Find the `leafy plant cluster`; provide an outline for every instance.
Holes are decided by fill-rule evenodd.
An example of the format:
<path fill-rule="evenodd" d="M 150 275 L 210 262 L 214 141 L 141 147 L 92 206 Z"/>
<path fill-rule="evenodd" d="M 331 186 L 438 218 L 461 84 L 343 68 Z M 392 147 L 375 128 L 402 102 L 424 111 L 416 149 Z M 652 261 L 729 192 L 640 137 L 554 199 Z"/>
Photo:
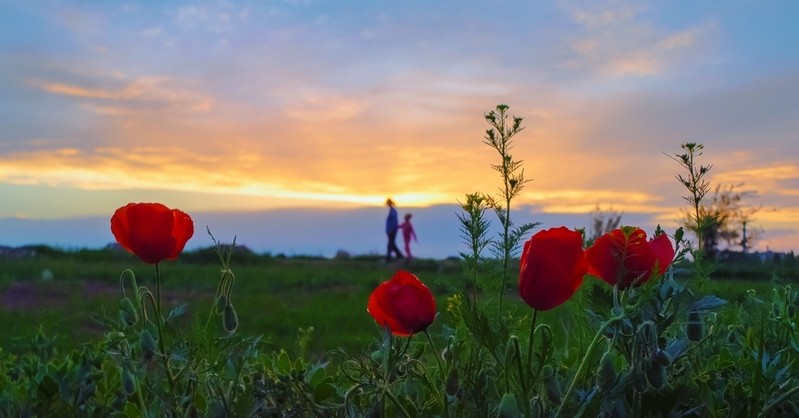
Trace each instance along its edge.
<path fill-rule="evenodd" d="M 512 138 L 523 129 L 521 117 L 510 117 L 504 104 L 484 116 L 489 125 L 484 142 L 498 154 L 499 162 L 492 166 L 500 175 L 499 195 L 472 193 L 465 197 L 459 217 L 465 248 L 461 255 L 466 280 L 462 290 L 447 298 L 448 321 L 403 338 L 383 329 L 374 345 L 361 352 L 333 351 L 323 359 L 312 357 L 307 349 L 314 330 L 302 329 L 295 346 L 269 351 L 260 337 L 244 337 L 237 332 L 240 319 L 235 309 L 234 273 L 229 264 L 235 247 L 214 243 L 221 268 L 215 300 L 204 319 L 187 318 L 185 304 L 162 312 L 160 271 L 157 263 L 153 290 L 141 283 L 130 270 L 120 276 L 121 298 L 117 315 L 106 319 L 108 331 L 100 338 L 71 353 L 55 350 L 52 338 L 41 334 L 30 341 L 30 352 L 17 356 L 0 352 L 0 416 L 123 417 L 398 417 L 626 417 L 799 417 L 799 289 L 775 285 L 771 294 L 749 293 L 742 302 L 729 302 L 704 291 L 714 269 L 679 229 L 670 236 L 676 244 L 675 263 L 692 266 L 688 279 L 676 277 L 671 270 L 644 283 L 612 286 L 590 277 L 568 303 L 574 314 L 560 323 L 548 322 L 548 313 L 505 302 L 516 294 L 509 285 L 522 241 L 538 224 L 511 222 L 511 205 L 526 184 L 521 161 L 512 158 Z M 677 177 L 687 188 L 692 228 L 700 237 L 707 220 L 700 207 L 710 185 L 704 178 L 711 166 L 697 164 L 699 144 L 686 144 L 674 158 L 689 173 Z M 489 235 L 492 213 L 501 226 L 497 237 Z M 563 327 L 565 338 L 555 339 L 552 327 Z"/>

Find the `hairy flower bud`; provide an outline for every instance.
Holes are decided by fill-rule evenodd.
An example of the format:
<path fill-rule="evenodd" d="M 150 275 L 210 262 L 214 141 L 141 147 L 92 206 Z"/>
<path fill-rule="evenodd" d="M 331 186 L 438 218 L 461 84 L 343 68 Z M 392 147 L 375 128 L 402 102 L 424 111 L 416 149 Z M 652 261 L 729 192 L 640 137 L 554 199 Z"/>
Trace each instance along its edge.
<path fill-rule="evenodd" d="M 650 385 L 656 389 L 661 389 L 665 384 L 666 376 L 666 372 L 665 367 L 655 361 L 647 362 L 646 369 L 646 378 Z"/>
<path fill-rule="evenodd" d="M 140 344 L 145 360 L 150 360 L 154 357 L 156 349 L 156 343 L 155 339 L 152 334 L 148 329 L 144 329 L 140 335 Z"/>
<path fill-rule="evenodd" d="M 505 361 L 506 365 L 515 359 L 516 355 L 516 347 L 518 343 L 518 337 L 514 335 L 511 335 L 506 345 L 505 350 Z"/>
<path fill-rule="evenodd" d="M 453 397 L 457 395 L 459 389 L 458 372 L 458 367 L 451 367 L 449 372 L 447 378 L 445 385 L 445 391 L 448 396 Z"/>
<path fill-rule="evenodd" d="M 129 298 L 123 298 L 121 306 L 119 312 L 120 319 L 123 324 L 128 327 L 135 325 L 139 321 L 138 312 Z"/>
<path fill-rule="evenodd" d="M 545 365 L 542 369 L 542 373 L 545 379 L 543 380 L 546 392 L 547 398 L 554 404 L 561 404 L 562 394 L 560 383 L 557 377 L 554 372 L 553 368 L 549 365 Z"/>
<path fill-rule="evenodd" d="M 236 331 L 238 326 L 239 322 L 236 311 L 231 303 L 226 305 L 222 315 L 223 319 L 223 324 L 224 328 L 228 333 L 232 333 Z"/>
<path fill-rule="evenodd" d="M 217 314 L 221 314 L 224 312 L 225 308 L 228 304 L 228 299 L 225 294 L 222 294 L 218 295 L 215 301 L 214 307 L 215 311 Z"/>
<path fill-rule="evenodd" d="M 663 366 L 667 366 L 671 364 L 673 360 L 671 356 L 667 351 L 663 350 L 657 350 L 652 357 L 653 361 Z"/>
<path fill-rule="evenodd" d="M 499 404 L 497 418 L 517 418 L 521 417 L 521 412 L 518 405 L 515 395 L 512 393 L 505 393 L 502 398 Z"/>
<path fill-rule="evenodd" d="M 602 392 L 606 392 L 612 388 L 615 383 L 617 376 L 613 358 L 611 352 L 607 351 L 601 358 L 597 372 L 596 381 L 596 385 Z"/>
<path fill-rule="evenodd" d="M 131 372 L 127 368 L 123 367 L 122 370 L 121 377 L 122 383 L 126 393 L 130 395 L 134 394 L 136 389 L 136 384 L 135 379 Z"/>
<path fill-rule="evenodd" d="M 690 341 L 697 342 L 701 340 L 703 336 L 703 325 L 702 320 L 698 311 L 690 311 L 688 315 L 687 329 L 686 329 L 688 338 Z"/>

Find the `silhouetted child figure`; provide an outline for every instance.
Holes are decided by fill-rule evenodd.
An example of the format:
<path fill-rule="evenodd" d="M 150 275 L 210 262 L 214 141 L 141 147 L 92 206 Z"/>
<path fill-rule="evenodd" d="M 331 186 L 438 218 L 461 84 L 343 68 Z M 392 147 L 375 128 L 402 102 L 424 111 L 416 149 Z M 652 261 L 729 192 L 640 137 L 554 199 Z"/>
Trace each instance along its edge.
<path fill-rule="evenodd" d="M 405 253 L 409 261 L 412 257 L 410 247 L 410 242 L 412 238 L 414 242 L 418 242 L 416 234 L 414 229 L 410 221 L 412 215 L 407 213 L 404 217 L 404 223 L 399 224 L 398 228 L 402 231 L 402 234 L 404 242 Z"/>

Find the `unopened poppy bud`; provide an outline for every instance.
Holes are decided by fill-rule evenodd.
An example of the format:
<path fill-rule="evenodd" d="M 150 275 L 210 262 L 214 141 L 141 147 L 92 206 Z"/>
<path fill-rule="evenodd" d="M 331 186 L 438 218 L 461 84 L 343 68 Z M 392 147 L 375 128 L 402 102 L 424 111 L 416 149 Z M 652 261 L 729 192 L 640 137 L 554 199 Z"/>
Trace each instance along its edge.
<path fill-rule="evenodd" d="M 227 297 L 223 294 L 219 294 L 215 301 L 215 311 L 217 314 L 221 314 L 224 312 L 225 308 L 229 303 Z"/>
<path fill-rule="evenodd" d="M 446 394 L 450 397 L 454 397 L 458 392 L 459 388 L 458 375 L 458 367 L 451 367 L 449 372 L 447 378 L 445 385 L 445 390 Z"/>
<path fill-rule="evenodd" d="M 737 336 L 735 330 L 731 329 L 730 330 L 728 334 L 728 338 L 727 339 L 730 344 L 736 344 L 737 342 Z"/>
<path fill-rule="evenodd" d="M 127 298 L 124 298 L 119 312 L 121 322 L 126 326 L 132 326 L 137 323 L 139 318 L 138 313 L 131 300 Z"/>
<path fill-rule="evenodd" d="M 687 330 L 687 336 L 690 341 L 697 342 L 701 340 L 703 336 L 703 326 L 702 321 L 700 315 L 698 311 L 690 311 L 688 315 Z"/>
<path fill-rule="evenodd" d="M 513 360 L 516 355 L 516 346 L 518 343 L 518 339 L 515 335 L 511 335 L 506 345 L 505 356 L 505 360 L 506 364 Z"/>
<path fill-rule="evenodd" d="M 671 364 L 672 360 L 671 356 L 669 353 L 664 350 L 657 350 L 653 356 L 652 359 L 659 364 L 663 366 L 667 366 Z"/>
<path fill-rule="evenodd" d="M 597 372 L 596 385 L 601 391 L 605 392 L 612 388 L 615 383 L 617 377 L 613 358 L 611 352 L 607 351 L 601 358 Z"/>
<path fill-rule="evenodd" d="M 646 370 L 646 378 L 650 385 L 656 389 L 661 389 L 665 385 L 666 375 L 666 371 L 663 366 L 656 362 L 652 361 L 647 363 Z"/>
<path fill-rule="evenodd" d="M 152 334 L 148 329 L 144 329 L 141 333 L 140 338 L 140 344 L 145 360 L 150 360 L 154 357 L 156 349 L 156 342 Z"/>
<path fill-rule="evenodd" d="M 544 377 L 543 383 L 544 382 L 547 398 L 554 404 L 561 404 L 562 394 L 561 387 L 558 379 L 554 372 L 553 368 L 549 365 L 545 365 L 542 369 L 542 373 Z"/>
<path fill-rule="evenodd" d="M 122 370 L 121 376 L 123 387 L 127 394 L 131 395 L 135 393 L 136 388 L 136 384 L 135 379 L 131 372 L 126 368 L 123 367 Z"/>
<path fill-rule="evenodd" d="M 629 381 L 633 388 L 638 392 L 642 392 L 646 390 L 647 386 L 647 382 L 646 378 L 644 374 L 641 370 L 637 369 L 633 369 L 629 375 Z"/>
<path fill-rule="evenodd" d="M 239 322 L 236 311 L 232 304 L 227 304 L 224 309 L 222 317 L 223 317 L 223 324 L 224 328 L 228 333 L 232 333 L 236 331 L 238 326 Z"/>
<path fill-rule="evenodd" d="M 519 418 L 521 414 L 515 395 L 512 393 L 505 393 L 502 398 L 499 404 L 497 418 Z"/>

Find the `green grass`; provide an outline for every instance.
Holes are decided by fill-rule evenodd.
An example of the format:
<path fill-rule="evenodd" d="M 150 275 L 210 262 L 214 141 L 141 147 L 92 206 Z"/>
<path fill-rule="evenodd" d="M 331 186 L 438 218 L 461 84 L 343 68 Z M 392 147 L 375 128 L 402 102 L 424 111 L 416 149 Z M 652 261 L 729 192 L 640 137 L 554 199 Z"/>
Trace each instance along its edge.
<path fill-rule="evenodd" d="M 397 268 L 405 268 L 417 274 L 437 295 L 441 309 L 446 306 L 446 297 L 464 282 L 459 263 L 417 259 L 409 265 L 399 264 L 384 265 L 376 257 L 345 260 L 306 258 L 242 257 L 241 263 L 234 254 L 230 267 L 236 276 L 232 298 L 240 320 L 239 332 L 245 335 L 261 335 L 277 347 L 294 347 L 300 328 L 314 327 L 309 347 L 316 355 L 340 347 L 350 350 L 364 350 L 379 336 L 379 330 L 366 311 L 367 297 L 379 283 L 389 279 Z M 154 288 L 154 268 L 126 254 L 81 251 L 73 253 L 46 252 L 35 257 L 12 260 L 0 258 L 0 329 L 0 347 L 12 352 L 24 350 L 28 341 L 40 329 L 47 335 L 58 335 L 57 344 L 64 348 L 75 347 L 106 330 L 101 322 L 104 315 L 116 315 L 121 297 L 119 278 L 123 270 L 132 269 L 139 284 Z M 187 304 L 189 316 L 203 322 L 208 318 L 220 275 L 219 265 L 214 257 L 199 257 L 190 253 L 186 258 L 161 264 L 163 302 L 168 309 L 183 303 Z M 41 279 L 52 274 L 52 280 Z"/>
<path fill-rule="evenodd" d="M 407 268 L 428 285 L 436 296 L 440 315 L 430 332 L 437 333 L 448 321 L 446 310 L 448 296 L 465 288 L 466 279 L 457 260 L 416 260 L 410 265 L 382 263 L 379 257 L 361 257 L 345 260 L 334 260 L 306 257 L 284 258 L 245 253 L 233 255 L 231 267 L 236 276 L 232 299 L 240 320 L 239 332 L 245 335 L 261 335 L 275 347 L 294 348 L 301 328 L 313 327 L 309 349 L 318 356 L 339 347 L 356 352 L 367 350 L 378 340 L 379 330 L 366 311 L 367 297 L 379 283 L 389 279 L 397 268 Z M 43 247 L 34 258 L 0 259 L 0 347 L 11 352 L 24 350 L 27 342 L 40 328 L 47 336 L 58 335 L 57 344 L 64 348 L 75 347 L 106 330 L 101 322 L 104 315 L 116 315 L 121 297 L 119 278 L 123 270 L 132 268 L 140 285 L 154 287 L 154 268 L 127 254 L 107 250 L 63 252 Z M 209 249 L 183 254 L 179 260 L 161 263 L 163 299 L 167 308 L 187 303 L 189 317 L 205 322 L 221 275 L 216 257 Z M 563 335 L 580 317 L 587 299 L 595 296 L 588 285 L 579 290 L 579 295 L 563 307 L 539 314 L 539 323 L 550 323 L 557 344 L 570 345 L 583 336 Z M 754 289 L 765 296 L 774 284 L 768 280 L 714 280 L 708 282 L 705 291 L 732 301 L 741 300 L 748 289 Z M 529 318 L 529 308 L 520 301 L 514 292 L 508 292 L 508 307 L 521 318 Z M 773 277 L 764 269 L 762 277 Z"/>

